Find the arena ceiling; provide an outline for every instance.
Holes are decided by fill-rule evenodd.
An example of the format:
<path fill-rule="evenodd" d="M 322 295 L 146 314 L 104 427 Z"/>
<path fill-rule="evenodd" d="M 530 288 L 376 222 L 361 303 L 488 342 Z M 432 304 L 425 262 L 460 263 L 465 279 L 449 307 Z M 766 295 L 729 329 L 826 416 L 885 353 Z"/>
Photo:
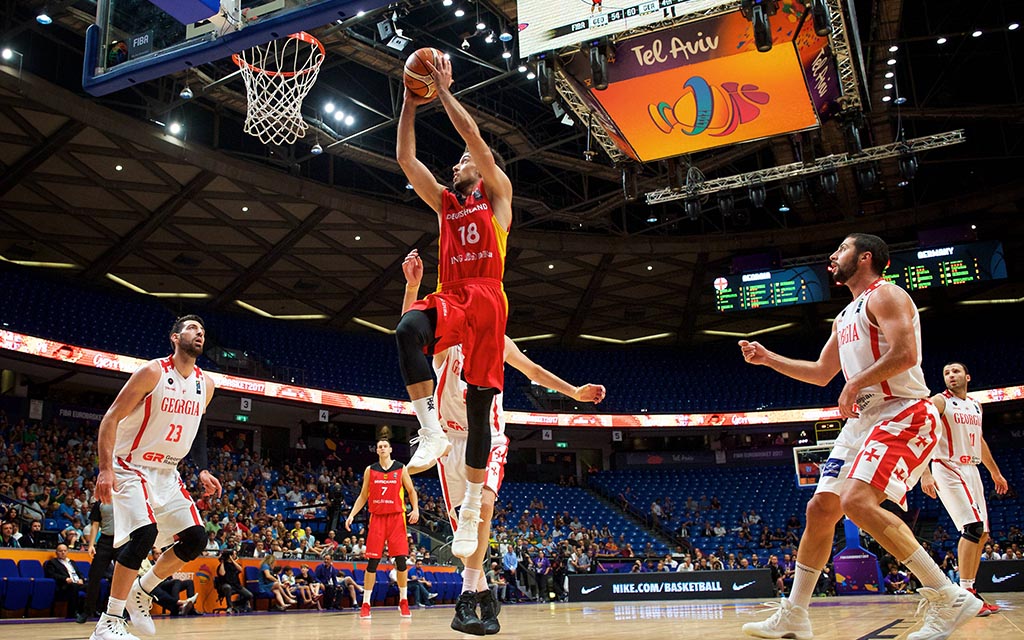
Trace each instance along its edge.
<path fill-rule="evenodd" d="M 0 68 L 0 256 L 10 261 L 68 263 L 67 277 L 109 283 L 108 275 L 148 293 L 202 295 L 194 304 L 286 316 L 308 316 L 338 329 L 395 325 L 402 292 L 401 260 L 414 247 L 426 254 L 430 279 L 437 233 L 435 218 L 408 189 L 392 154 L 401 57 L 373 40 L 373 23 L 320 30 L 330 60 L 309 100 L 364 103 L 374 112 L 319 158 L 309 153 L 312 137 L 288 147 L 266 148 L 240 134 L 245 98 L 239 78 L 215 83 L 231 71 L 226 65 L 203 65 L 187 78 L 197 95 L 187 103 L 177 98 L 185 77 L 167 78 L 97 99 L 81 91 L 82 34 L 92 19 L 88 2 L 50 2 L 55 24 L 43 28 L 32 19 L 44 2 L 3 2 L 0 42 L 25 56 Z M 919 175 L 909 188 L 898 188 L 895 164 L 883 165 L 882 188 L 862 192 L 849 172 L 842 173 L 835 197 L 817 190 L 782 216 L 772 191 L 766 209 L 753 209 L 739 193 L 737 215 L 725 219 L 709 201 L 697 222 L 685 220 L 680 201 L 652 207 L 623 197 L 621 171 L 600 154 L 592 163 L 584 160 L 586 129 L 562 124 L 537 98 L 536 87 L 502 60 L 465 21 L 451 20 L 439 2 L 402 2 L 399 21 L 416 43 L 458 52 L 463 38 L 472 46 L 456 60 L 468 91 L 460 98 L 477 118 L 487 139 L 508 156 L 516 197 L 506 283 L 512 311 L 509 333 L 515 337 L 550 335 L 567 345 L 580 344 L 582 334 L 623 341 L 664 334 L 662 341 L 688 342 L 722 333 L 748 334 L 787 324 L 795 330 L 821 327 L 840 302 L 763 312 L 722 315 L 714 312 L 711 278 L 727 272 L 734 256 L 775 250 L 784 258 L 824 256 L 851 230 L 874 231 L 892 242 L 914 241 L 917 230 L 976 223 L 979 237 L 1004 241 L 1012 277 L 1004 284 L 938 293 L 947 304 L 963 298 L 1020 298 L 1024 151 L 1024 30 L 1008 31 L 1018 4 L 983 0 L 965 17 L 962 3 L 944 0 L 856 1 L 871 109 L 866 115 L 865 135 L 871 145 L 963 127 L 967 143 L 923 155 Z M 785 137 L 687 157 L 709 178 L 793 161 L 793 140 Z M 444 176 L 462 147 L 443 114 L 434 109 L 419 119 L 420 151 L 428 165 Z M 888 47 L 900 45 L 899 79 L 908 103 L 897 110 L 880 103 Z M 844 150 L 844 137 L 833 122 L 802 142 L 820 154 Z M 479 7 L 489 19 L 515 24 L 515 2 L 481 0 Z M 668 186 L 664 162 L 641 167 L 640 192 Z M 172 136 L 152 121 L 186 121 L 185 138 Z M 974 26 L 986 31 L 982 37 L 969 37 Z"/>

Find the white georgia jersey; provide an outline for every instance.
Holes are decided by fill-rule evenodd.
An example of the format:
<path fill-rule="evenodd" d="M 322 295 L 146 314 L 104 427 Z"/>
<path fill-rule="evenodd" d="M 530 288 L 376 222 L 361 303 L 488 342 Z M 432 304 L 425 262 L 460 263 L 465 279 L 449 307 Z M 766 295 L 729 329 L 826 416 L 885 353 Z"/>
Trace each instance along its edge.
<path fill-rule="evenodd" d="M 848 380 L 880 359 L 890 348 L 889 342 L 878 326 L 870 321 L 867 314 L 866 306 L 870 296 L 881 287 L 898 287 L 880 277 L 847 306 L 836 319 L 836 328 L 841 366 L 844 376 Z M 921 338 L 919 314 L 914 304 L 913 324 L 918 356 L 914 366 L 882 382 L 863 388 L 857 400 L 858 407 L 862 410 L 887 398 L 909 398 L 914 399 L 927 398 L 929 394 L 921 366 Z M 900 293 L 907 295 L 901 288 Z"/>
<path fill-rule="evenodd" d="M 434 365 L 437 382 L 435 394 L 439 422 L 449 437 L 468 437 L 468 421 L 465 400 L 467 389 L 467 384 L 462 376 L 465 358 L 460 344 L 449 348 L 445 357 L 440 365 Z M 503 393 L 498 393 L 493 398 L 488 420 L 492 441 L 505 438 L 505 420 L 503 410 Z"/>
<path fill-rule="evenodd" d="M 961 399 L 954 395 L 947 389 L 943 394 L 946 400 L 945 410 L 942 414 L 942 427 L 939 431 L 939 439 L 933 454 L 933 459 L 944 459 L 963 464 L 977 464 L 981 463 L 982 421 L 982 409 L 980 404 L 972 398 Z"/>
<path fill-rule="evenodd" d="M 158 361 L 161 368 L 161 378 L 151 393 L 118 425 L 114 453 L 115 459 L 119 458 L 133 465 L 159 468 L 176 467 L 178 463 L 189 451 L 197 434 L 207 403 L 207 391 L 204 374 L 197 365 L 187 378 L 182 376 L 173 365 L 172 358 L 168 358 Z"/>

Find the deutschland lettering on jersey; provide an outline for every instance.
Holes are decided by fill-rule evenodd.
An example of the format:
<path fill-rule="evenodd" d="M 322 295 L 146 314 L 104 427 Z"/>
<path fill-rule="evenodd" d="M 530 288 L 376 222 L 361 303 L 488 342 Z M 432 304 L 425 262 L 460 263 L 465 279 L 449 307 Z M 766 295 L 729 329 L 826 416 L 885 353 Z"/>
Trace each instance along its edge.
<path fill-rule="evenodd" d="M 369 507 L 370 514 L 387 514 L 405 512 L 405 497 L 402 479 L 404 464 L 394 460 L 388 469 L 384 469 L 378 462 L 370 466 Z"/>
<path fill-rule="evenodd" d="M 445 190 L 442 195 L 442 208 L 440 224 L 438 277 L 440 286 L 462 280 L 485 278 L 500 282 L 503 277 L 508 231 L 495 218 L 493 209 L 482 180 L 471 193 L 463 202 L 453 191 Z"/>

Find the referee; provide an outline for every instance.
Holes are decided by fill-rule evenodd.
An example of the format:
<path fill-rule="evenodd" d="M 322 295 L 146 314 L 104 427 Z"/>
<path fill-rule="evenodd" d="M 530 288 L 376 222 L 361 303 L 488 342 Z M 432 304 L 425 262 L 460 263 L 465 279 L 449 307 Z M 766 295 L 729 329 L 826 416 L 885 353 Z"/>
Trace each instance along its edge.
<path fill-rule="evenodd" d="M 105 577 L 115 557 L 115 550 L 113 546 L 114 534 L 113 504 L 104 504 L 96 500 L 92 505 L 90 513 L 90 529 L 88 537 L 88 552 L 91 558 L 91 562 L 88 575 L 85 607 L 78 614 L 76 622 L 85 623 L 89 616 L 96 615 L 101 580 Z"/>

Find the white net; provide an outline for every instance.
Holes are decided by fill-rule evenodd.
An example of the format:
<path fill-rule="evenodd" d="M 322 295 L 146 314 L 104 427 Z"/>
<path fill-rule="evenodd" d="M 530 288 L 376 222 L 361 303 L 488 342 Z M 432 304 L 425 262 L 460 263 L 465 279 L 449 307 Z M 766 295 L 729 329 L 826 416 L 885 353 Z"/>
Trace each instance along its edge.
<path fill-rule="evenodd" d="M 233 56 L 234 62 L 239 66 L 246 85 L 248 107 L 244 131 L 267 144 L 290 144 L 304 136 L 308 126 L 303 120 L 301 110 L 303 100 L 317 79 L 319 69 L 325 57 L 325 52 L 321 43 L 308 33 L 300 32 L 244 51 Z"/>

